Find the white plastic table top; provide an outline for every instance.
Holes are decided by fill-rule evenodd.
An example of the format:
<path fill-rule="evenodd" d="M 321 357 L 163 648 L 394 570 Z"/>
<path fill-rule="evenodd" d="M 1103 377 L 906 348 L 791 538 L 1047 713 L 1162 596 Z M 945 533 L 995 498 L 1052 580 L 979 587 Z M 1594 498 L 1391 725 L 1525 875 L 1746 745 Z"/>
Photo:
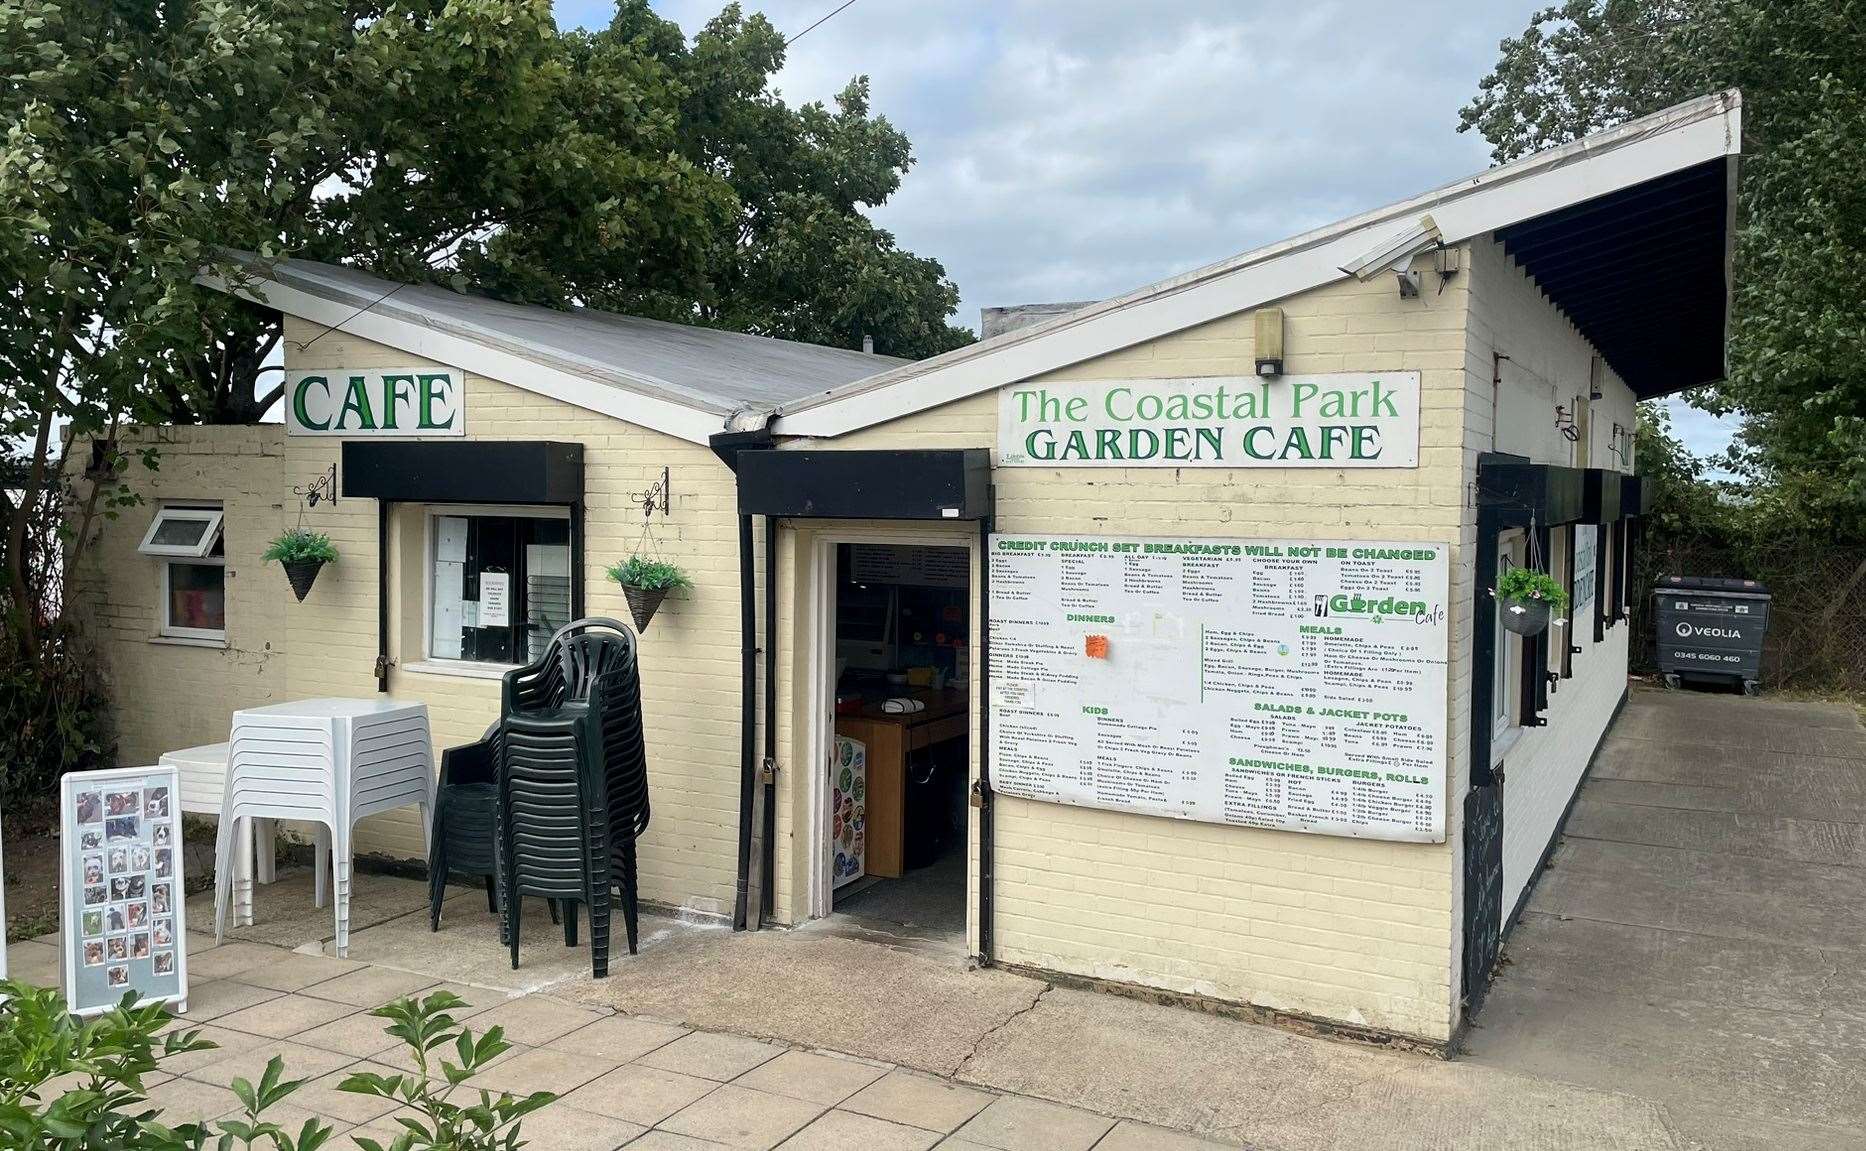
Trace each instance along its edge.
<path fill-rule="evenodd" d="M 280 703 L 241 710 L 234 713 L 236 719 L 243 716 L 304 719 L 341 718 L 365 718 L 426 707 L 423 702 L 385 698 L 321 697 Z"/>

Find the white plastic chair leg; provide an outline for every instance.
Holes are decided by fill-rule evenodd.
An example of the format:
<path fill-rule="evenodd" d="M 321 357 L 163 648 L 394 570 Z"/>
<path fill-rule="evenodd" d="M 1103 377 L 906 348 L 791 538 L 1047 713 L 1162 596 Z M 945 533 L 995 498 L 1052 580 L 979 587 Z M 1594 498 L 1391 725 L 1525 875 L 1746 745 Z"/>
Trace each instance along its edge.
<path fill-rule="evenodd" d="M 324 908 L 330 896 L 331 870 L 330 831 L 321 824 L 316 827 L 314 838 L 314 908 Z"/>
<path fill-rule="evenodd" d="M 270 885 L 276 881 L 276 824 L 274 819 L 265 818 L 255 820 L 255 843 L 256 847 L 255 874 L 256 883 Z"/>
<path fill-rule="evenodd" d="M 254 820 L 249 817 L 238 819 L 235 830 L 238 846 L 234 868 L 234 906 L 236 926 L 251 926 L 254 922 L 253 893 Z"/>
<path fill-rule="evenodd" d="M 233 884 L 232 861 L 234 853 L 232 849 L 233 829 L 231 818 L 223 814 L 219 820 L 216 834 L 215 867 L 215 933 L 217 942 L 224 938 L 225 919 Z"/>
<path fill-rule="evenodd" d="M 347 958 L 350 920 L 350 901 L 352 878 L 350 840 L 347 827 L 341 826 L 334 832 L 331 854 L 335 884 L 334 896 L 335 934 L 336 953 L 338 958 Z"/>

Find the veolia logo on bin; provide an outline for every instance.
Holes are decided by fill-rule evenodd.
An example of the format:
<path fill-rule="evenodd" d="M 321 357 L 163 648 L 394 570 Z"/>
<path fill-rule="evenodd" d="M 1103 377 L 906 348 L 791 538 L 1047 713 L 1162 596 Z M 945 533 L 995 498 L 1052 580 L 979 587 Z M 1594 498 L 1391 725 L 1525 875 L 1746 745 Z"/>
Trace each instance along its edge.
<path fill-rule="evenodd" d="M 1697 626 L 1681 620 L 1675 627 L 1675 632 L 1678 637 L 1686 639 L 1704 637 L 1730 639 L 1742 639 L 1743 635 L 1740 630 L 1729 628 Z"/>

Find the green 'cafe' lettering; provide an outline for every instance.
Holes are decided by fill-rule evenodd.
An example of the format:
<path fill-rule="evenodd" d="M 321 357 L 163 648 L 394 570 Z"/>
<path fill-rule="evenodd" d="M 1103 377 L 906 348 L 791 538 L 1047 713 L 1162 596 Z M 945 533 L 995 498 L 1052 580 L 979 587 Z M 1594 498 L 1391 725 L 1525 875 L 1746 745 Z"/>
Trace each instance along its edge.
<path fill-rule="evenodd" d="M 376 430 L 377 426 L 370 405 L 365 385 L 367 377 L 360 376 L 350 376 L 345 400 L 337 418 L 336 426 L 340 431 L 349 427 L 348 417 L 353 411 L 357 414 L 359 423 L 355 426 L 362 430 Z"/>
<path fill-rule="evenodd" d="M 412 392 L 404 390 L 403 385 L 412 385 L 415 381 L 415 376 L 408 374 L 389 374 L 382 377 L 384 398 L 384 410 L 382 424 L 382 430 L 397 430 L 397 411 L 403 399 L 412 399 Z"/>
<path fill-rule="evenodd" d="M 435 401 L 444 400 L 444 386 L 449 380 L 447 373 L 422 373 L 417 376 L 420 384 L 419 395 L 418 428 L 426 429 L 452 428 L 456 414 L 450 410 L 444 422 L 436 423 L 434 419 Z"/>
<path fill-rule="evenodd" d="M 329 420 L 317 424 L 311 420 L 305 405 L 305 396 L 309 386 L 315 384 L 324 389 L 327 400 L 329 396 L 329 382 L 324 376 L 306 376 L 300 380 L 293 394 L 293 408 L 294 416 L 299 425 L 309 429 L 321 431 L 329 429 Z"/>

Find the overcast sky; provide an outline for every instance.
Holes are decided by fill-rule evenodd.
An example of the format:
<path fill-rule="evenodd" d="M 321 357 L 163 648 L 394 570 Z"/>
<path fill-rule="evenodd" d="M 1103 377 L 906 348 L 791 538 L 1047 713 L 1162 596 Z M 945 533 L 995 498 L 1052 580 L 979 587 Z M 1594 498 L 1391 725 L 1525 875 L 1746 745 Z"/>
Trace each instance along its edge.
<path fill-rule="evenodd" d="M 1106 297 L 1482 170 L 1490 163 L 1482 138 L 1456 132 L 1457 114 L 1495 58 L 1498 40 L 1521 30 L 1542 0 L 1309 0 L 1296 4 L 1241 0 L 859 0 L 793 44 L 777 85 L 789 103 L 828 100 L 855 74 L 870 76 L 874 107 L 907 133 L 917 160 L 896 197 L 873 214 L 909 250 L 939 259 L 962 291 L 960 321 L 975 327 L 981 306 Z M 842 0 L 747 0 L 794 37 Z M 1723 447 L 1730 427 L 1679 404 L 1673 421 L 1699 454 Z M 654 0 L 655 8 L 691 33 L 722 8 L 724 0 Z M 556 0 L 560 25 L 604 26 L 614 0 Z"/>

